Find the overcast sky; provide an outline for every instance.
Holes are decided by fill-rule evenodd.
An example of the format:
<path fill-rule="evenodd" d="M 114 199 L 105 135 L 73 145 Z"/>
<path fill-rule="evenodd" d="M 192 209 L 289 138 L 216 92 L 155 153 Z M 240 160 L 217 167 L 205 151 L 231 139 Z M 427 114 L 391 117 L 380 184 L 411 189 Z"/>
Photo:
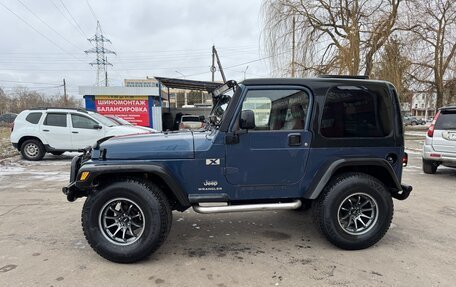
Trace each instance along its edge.
<path fill-rule="evenodd" d="M 188 1 L 182 0 L 165 1 L 137 0 L 124 1 L 116 0 L 89 0 L 93 13 L 85 0 L 76 1 L 64 0 L 0 0 L 0 86 L 6 90 L 18 85 L 34 88 L 51 95 L 60 89 L 50 87 L 61 84 L 62 78 L 66 78 L 70 94 L 78 95 L 77 86 L 94 84 L 96 79 L 96 69 L 88 64 L 95 59 L 95 55 L 86 55 L 84 51 L 92 47 L 86 39 L 96 33 L 96 18 L 100 21 L 105 36 L 113 42 L 109 44 L 105 47 L 117 52 L 117 56 L 109 55 L 107 59 L 115 65 L 108 68 L 110 85 L 122 85 L 123 78 L 144 78 L 148 76 L 186 77 L 187 79 L 210 80 L 211 46 L 216 46 L 228 79 L 243 80 L 245 69 L 247 78 L 269 76 L 268 60 L 262 50 L 261 34 L 262 24 L 260 12 L 261 0 Z M 221 79 L 218 73 L 216 79 Z"/>

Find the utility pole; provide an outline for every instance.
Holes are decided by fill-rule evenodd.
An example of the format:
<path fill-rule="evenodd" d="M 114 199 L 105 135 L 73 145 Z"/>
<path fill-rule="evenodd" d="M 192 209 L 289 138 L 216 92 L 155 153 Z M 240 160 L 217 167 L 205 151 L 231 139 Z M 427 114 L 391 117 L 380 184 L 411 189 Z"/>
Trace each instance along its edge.
<path fill-rule="evenodd" d="M 216 49 L 215 46 L 212 46 L 212 64 L 211 68 L 212 76 L 212 82 L 214 82 L 214 75 L 216 70 L 215 65 L 215 59 L 217 62 L 217 64 L 222 77 L 224 83 L 226 82 L 226 78 L 220 60 Z"/>
<path fill-rule="evenodd" d="M 292 21 L 292 52 L 291 69 L 291 77 L 295 78 L 295 16 L 293 16 Z"/>
<path fill-rule="evenodd" d="M 109 62 L 107 60 L 106 54 L 112 54 L 117 55 L 114 51 L 104 48 L 104 43 L 111 43 L 111 41 L 104 36 L 99 21 L 97 21 L 97 26 L 96 33 L 93 37 L 88 39 L 89 43 L 95 44 L 95 47 L 84 52 L 87 54 L 91 53 L 96 54 L 96 60 L 90 63 L 91 66 L 97 66 L 97 77 L 96 86 L 108 86 L 107 74 L 107 70 L 106 66 L 111 66 L 113 65 Z"/>
<path fill-rule="evenodd" d="M 64 106 L 67 107 L 68 101 L 67 97 L 66 84 L 65 78 L 64 77 L 63 82 L 64 96 L 63 101 L 64 99 Z"/>
<path fill-rule="evenodd" d="M 250 67 L 247 65 L 244 71 L 244 80 L 246 79 L 246 75 L 247 69 Z"/>
<path fill-rule="evenodd" d="M 214 52 L 215 46 L 212 46 L 212 65 L 210 70 L 212 74 L 212 82 L 216 81 L 215 80 L 215 74 L 216 70 L 215 63 L 215 57 Z"/>

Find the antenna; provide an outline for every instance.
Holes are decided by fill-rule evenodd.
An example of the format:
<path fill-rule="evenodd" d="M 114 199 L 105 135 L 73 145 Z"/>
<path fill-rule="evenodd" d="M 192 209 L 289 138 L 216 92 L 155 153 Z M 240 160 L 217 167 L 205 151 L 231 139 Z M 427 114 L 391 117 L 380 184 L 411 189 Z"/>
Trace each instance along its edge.
<path fill-rule="evenodd" d="M 105 48 L 103 44 L 107 42 L 110 43 L 112 42 L 104 36 L 99 21 L 97 21 L 97 26 L 96 33 L 93 37 L 88 39 L 88 40 L 93 46 L 95 43 L 95 47 L 91 49 L 85 51 L 86 54 L 96 54 L 96 60 L 90 63 L 91 66 L 97 65 L 97 71 L 96 86 L 108 86 L 107 67 L 105 66 L 113 66 L 107 59 L 106 54 L 112 54 L 116 55 L 117 54 L 113 51 Z"/>

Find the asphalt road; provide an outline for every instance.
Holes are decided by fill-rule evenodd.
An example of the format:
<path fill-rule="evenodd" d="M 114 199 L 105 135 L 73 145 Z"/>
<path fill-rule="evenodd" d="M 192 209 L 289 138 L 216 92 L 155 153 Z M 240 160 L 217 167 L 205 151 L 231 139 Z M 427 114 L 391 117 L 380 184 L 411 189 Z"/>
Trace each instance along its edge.
<path fill-rule="evenodd" d="M 125 265 L 112 263 L 98 256 L 85 242 L 80 223 L 80 215 L 83 199 L 69 204 L 60 190 L 67 182 L 71 155 L 64 155 L 59 157 L 49 156 L 40 163 L 22 161 L 18 156 L 0 161 L 0 286 L 7 286 L 264 286 L 454 286 L 456 279 L 456 169 L 439 169 L 436 175 L 423 175 L 418 149 L 420 144 L 416 139 L 408 142 L 410 158 L 410 165 L 404 170 L 403 182 L 412 184 L 414 188 L 413 194 L 405 201 L 395 201 L 395 214 L 391 228 L 383 239 L 373 247 L 360 251 L 343 251 L 329 244 L 314 228 L 308 212 L 287 211 L 202 215 L 189 211 L 184 213 L 174 212 L 173 227 L 165 244 L 153 255 L 143 262 Z"/>

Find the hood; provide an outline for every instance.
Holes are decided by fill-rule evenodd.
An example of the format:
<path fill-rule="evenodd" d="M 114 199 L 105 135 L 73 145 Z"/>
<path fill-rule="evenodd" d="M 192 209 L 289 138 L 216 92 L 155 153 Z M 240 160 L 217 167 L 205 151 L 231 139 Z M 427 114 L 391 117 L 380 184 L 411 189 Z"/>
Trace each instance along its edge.
<path fill-rule="evenodd" d="M 109 128 L 106 133 L 106 136 L 115 136 L 126 135 L 142 133 L 147 132 L 147 130 L 134 126 L 121 125 L 119 126 L 115 126 L 109 127 Z"/>
<path fill-rule="evenodd" d="M 139 160 L 166 159 L 187 159 L 194 158 L 194 142 L 192 132 L 188 131 L 184 132 L 152 133 L 121 136 L 114 137 L 102 143 L 98 151 L 94 151 L 92 155 L 93 158 L 98 158 L 99 153 L 101 150 L 105 150 L 105 159 L 110 160 L 124 159 Z"/>

